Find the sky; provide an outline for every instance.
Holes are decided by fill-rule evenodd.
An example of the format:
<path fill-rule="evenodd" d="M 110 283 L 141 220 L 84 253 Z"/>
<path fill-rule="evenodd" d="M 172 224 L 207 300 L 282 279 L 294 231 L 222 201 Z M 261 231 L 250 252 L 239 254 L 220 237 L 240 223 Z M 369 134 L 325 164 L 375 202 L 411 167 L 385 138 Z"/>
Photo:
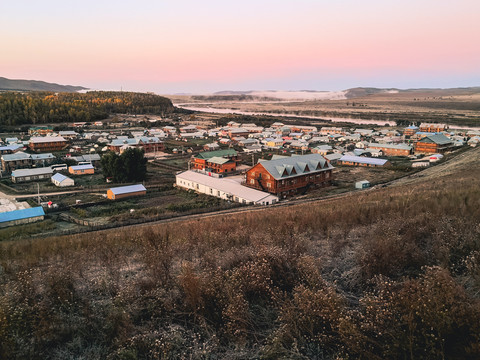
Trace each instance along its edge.
<path fill-rule="evenodd" d="M 207 93 L 226 90 L 342 90 L 359 86 L 390 88 L 438 88 L 480 86 L 480 1 L 476 0 L 328 0 L 244 0 L 240 1 L 218 0 L 86 0 L 82 1 L 48 0 L 0 1 L 0 76 L 15 79 L 26 79 L 85 86 L 92 89 L 150 91 L 162 94 L 187 93 Z"/>

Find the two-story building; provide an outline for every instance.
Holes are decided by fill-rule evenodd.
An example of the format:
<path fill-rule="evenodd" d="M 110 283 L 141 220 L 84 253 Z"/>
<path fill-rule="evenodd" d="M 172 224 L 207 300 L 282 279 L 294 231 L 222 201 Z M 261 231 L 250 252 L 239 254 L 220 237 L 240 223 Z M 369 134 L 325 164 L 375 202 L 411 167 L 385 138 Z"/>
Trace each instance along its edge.
<path fill-rule="evenodd" d="M 277 157 L 272 160 L 261 160 L 246 173 L 246 181 L 244 185 L 257 189 L 278 195 L 282 197 L 302 191 L 306 191 L 312 187 L 323 187 L 331 184 L 333 178 L 332 174 L 333 168 L 327 160 L 322 156 L 318 154 L 308 154 L 308 155 L 285 157 Z"/>

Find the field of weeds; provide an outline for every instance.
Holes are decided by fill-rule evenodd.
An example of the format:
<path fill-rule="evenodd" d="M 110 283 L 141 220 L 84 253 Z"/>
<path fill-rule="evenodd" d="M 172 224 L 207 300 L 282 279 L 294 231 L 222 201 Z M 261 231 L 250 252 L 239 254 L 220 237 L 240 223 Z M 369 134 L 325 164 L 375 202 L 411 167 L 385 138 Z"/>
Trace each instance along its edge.
<path fill-rule="evenodd" d="M 202 219 L 73 236 L 0 243 L 0 358 L 64 359 L 69 358 L 107 359 L 311 359 L 476 359 L 480 357 L 480 149 L 466 151 L 453 161 L 428 170 L 420 177 L 386 188 L 353 194 L 344 198 L 258 212 Z"/>

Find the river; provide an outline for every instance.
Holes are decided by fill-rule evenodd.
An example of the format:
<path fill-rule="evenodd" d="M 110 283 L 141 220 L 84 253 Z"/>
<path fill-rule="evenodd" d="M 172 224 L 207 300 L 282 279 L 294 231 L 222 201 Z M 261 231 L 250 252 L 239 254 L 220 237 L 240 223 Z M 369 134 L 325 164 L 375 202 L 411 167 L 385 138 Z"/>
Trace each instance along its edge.
<path fill-rule="evenodd" d="M 306 118 L 314 120 L 319 120 L 335 122 L 342 122 L 360 125 L 362 124 L 367 125 L 392 126 L 396 126 L 396 122 L 384 120 L 364 119 L 345 118 L 337 117 L 325 117 L 302 115 L 298 115 L 286 113 L 276 113 L 260 112 L 242 111 L 231 109 L 216 108 L 208 106 L 207 107 L 195 106 L 191 106 L 191 104 L 173 104 L 176 106 L 188 110 L 210 113 L 223 114 L 256 115 L 260 115 L 284 117 L 302 118 Z M 455 125 L 449 125 L 449 129 L 456 130 L 461 130 L 459 129 L 467 130 L 480 131 L 480 127 L 459 126 Z"/>

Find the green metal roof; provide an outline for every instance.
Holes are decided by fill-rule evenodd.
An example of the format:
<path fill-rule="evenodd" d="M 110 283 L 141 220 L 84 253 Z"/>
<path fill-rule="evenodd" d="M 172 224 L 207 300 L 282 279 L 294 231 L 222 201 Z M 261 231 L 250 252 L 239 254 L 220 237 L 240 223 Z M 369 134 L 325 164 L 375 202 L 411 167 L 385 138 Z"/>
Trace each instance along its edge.
<path fill-rule="evenodd" d="M 222 165 L 226 163 L 231 162 L 231 160 L 227 158 L 217 157 L 213 157 L 207 160 L 210 163 L 219 164 L 217 165 Z"/>
<path fill-rule="evenodd" d="M 210 159 L 214 157 L 224 157 L 237 156 L 237 152 L 235 150 L 231 149 L 228 149 L 224 150 L 219 150 L 207 152 L 202 152 L 195 156 L 196 158 L 201 159 L 206 159 L 206 160 Z"/>
<path fill-rule="evenodd" d="M 454 142 L 443 134 L 436 134 L 434 135 L 430 135 L 423 138 L 418 142 L 429 143 L 434 143 L 440 145 L 448 144 Z"/>

